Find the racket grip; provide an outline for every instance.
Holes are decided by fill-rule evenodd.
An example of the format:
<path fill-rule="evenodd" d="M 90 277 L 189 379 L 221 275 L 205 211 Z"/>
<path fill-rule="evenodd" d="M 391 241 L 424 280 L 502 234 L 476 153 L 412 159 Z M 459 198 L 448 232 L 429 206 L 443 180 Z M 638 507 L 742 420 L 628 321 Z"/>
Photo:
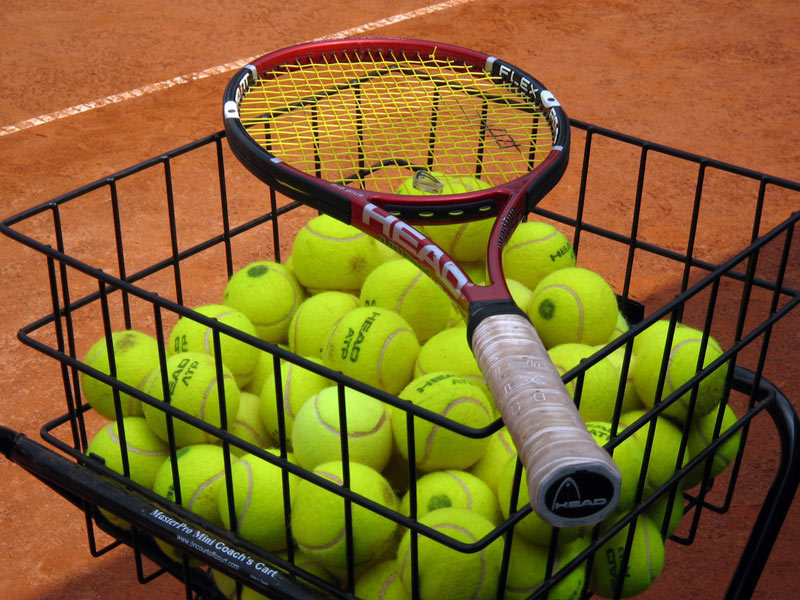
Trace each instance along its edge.
<path fill-rule="evenodd" d="M 614 510 L 618 502 L 621 482 L 620 472 L 610 455 L 594 441 L 533 326 L 524 316 L 513 314 L 495 314 L 482 319 L 473 330 L 471 341 L 473 351 L 524 466 L 532 508 L 545 521 L 559 527 L 590 525 L 601 520 Z"/>

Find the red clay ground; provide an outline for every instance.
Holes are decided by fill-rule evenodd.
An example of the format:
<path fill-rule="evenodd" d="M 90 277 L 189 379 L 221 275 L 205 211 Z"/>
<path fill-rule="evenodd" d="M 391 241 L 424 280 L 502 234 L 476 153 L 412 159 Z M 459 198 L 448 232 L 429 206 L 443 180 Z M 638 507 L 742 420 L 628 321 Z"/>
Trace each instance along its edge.
<path fill-rule="evenodd" d="M 522 0 L 479 0 L 374 29 L 370 34 L 434 39 L 472 47 L 496 54 L 535 73 L 554 91 L 572 117 L 786 178 L 799 181 L 800 43 L 796 28 L 800 6 L 795 2 L 577 1 L 542 7 Z M 6 2 L 0 32 L 3 41 L 0 126 L 261 53 L 293 43 L 327 35 L 425 6 L 423 1 L 337 3 L 337 9 L 321 11 L 319 3 L 300 1 L 277 6 L 241 1 L 235 13 L 229 4 L 188 2 L 66 2 Z M 229 74 L 215 76 L 0 137 L 2 217 L 221 128 L 219 99 Z M 13 465 L 0 460 L 0 477 L 5 487 L 0 507 L 4 541 L 0 553 L 0 598 L 59 599 L 182 597 L 181 585 L 165 577 L 144 587 L 136 584 L 130 551 L 120 549 L 95 560 L 88 554 L 82 514 Z M 42 259 L 5 238 L 1 239 L 0 355 L 7 375 L 0 382 L 0 422 L 38 438 L 39 425 L 64 411 L 58 374 L 52 362 L 20 344 L 14 336 L 20 327 L 49 312 Z M 721 596 L 774 464 L 772 444 L 764 435 L 753 442 L 764 446 L 753 457 L 729 515 L 708 521 L 696 543 L 688 548 L 672 546 L 665 572 L 647 598 L 704 598 Z M 800 513 L 794 507 L 772 553 L 757 592 L 759 599 L 796 598 L 797 545 L 800 540 Z M 795 372 L 798 320 L 795 314 L 775 335 L 766 373 L 791 398 L 800 398 Z M 709 251 L 725 257 L 741 247 L 741 239 L 725 234 L 751 209 L 732 203 L 727 218 L 720 209 L 706 243 Z M 655 270 L 636 291 L 636 298 L 651 307 L 670 299 L 677 283 Z M 651 232 L 661 245 L 682 244 L 684 231 L 669 224 L 675 210 L 664 201 L 659 227 Z M 777 201 L 767 207 L 766 220 L 771 226 L 799 207 Z M 608 211 L 624 211 L 628 199 L 608 197 Z"/>

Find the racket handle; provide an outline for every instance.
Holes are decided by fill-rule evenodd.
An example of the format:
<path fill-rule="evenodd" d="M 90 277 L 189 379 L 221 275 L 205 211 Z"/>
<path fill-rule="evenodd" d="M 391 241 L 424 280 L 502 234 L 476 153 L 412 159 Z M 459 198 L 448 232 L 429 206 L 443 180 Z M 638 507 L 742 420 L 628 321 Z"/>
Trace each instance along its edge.
<path fill-rule="evenodd" d="M 589 525 L 600 521 L 615 509 L 619 498 L 621 479 L 619 470 L 609 454 L 594 441 L 533 326 L 525 317 L 515 314 L 495 314 L 484 318 L 474 328 L 471 339 L 472 348 L 525 469 L 532 508 L 546 522 L 559 527 Z"/>

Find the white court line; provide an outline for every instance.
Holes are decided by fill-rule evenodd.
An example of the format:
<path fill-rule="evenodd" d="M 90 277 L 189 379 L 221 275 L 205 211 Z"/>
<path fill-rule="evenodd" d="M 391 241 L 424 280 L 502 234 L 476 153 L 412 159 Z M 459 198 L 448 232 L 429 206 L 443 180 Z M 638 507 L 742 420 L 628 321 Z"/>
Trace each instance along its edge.
<path fill-rule="evenodd" d="M 105 106 L 118 103 L 208 77 L 240 69 L 258 56 L 255 56 L 212 67 L 196 72 L 171 78 L 128 91 L 112 95 L 21 121 L 12 125 L 3 126 L 0 130 L 0 137 Z M 383 27 L 473 2 L 475 0 L 447 0 L 407 12 L 402 13 L 315 39 L 310 41 L 319 41 L 327 39 L 340 39 L 369 32 Z"/>

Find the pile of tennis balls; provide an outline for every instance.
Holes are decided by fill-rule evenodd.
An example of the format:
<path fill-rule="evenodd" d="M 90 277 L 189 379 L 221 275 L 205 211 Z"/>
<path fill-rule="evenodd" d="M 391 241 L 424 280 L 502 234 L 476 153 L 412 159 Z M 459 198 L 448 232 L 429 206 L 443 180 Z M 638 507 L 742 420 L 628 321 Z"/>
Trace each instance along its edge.
<path fill-rule="evenodd" d="M 289 260 L 283 265 L 265 259 L 244 266 L 197 312 L 437 414 L 475 429 L 487 427 L 500 416 L 468 345 L 464 320 L 447 296 L 419 268 L 356 229 L 326 216 L 317 216 L 297 233 Z M 222 334 L 217 341 L 223 364 L 221 381 L 217 376 L 212 329 L 182 316 L 165 339 L 166 372 L 159 367 L 159 340 L 140 330 L 115 331 L 112 336 L 116 379 L 163 402 L 167 389 L 172 406 L 216 427 L 225 418 L 231 433 L 277 456 L 283 440 L 290 462 L 342 486 L 345 468 L 341 448 L 342 397 L 334 381 L 292 362 L 281 361 L 278 381 L 274 355 Z M 510 516 L 511 490 L 518 462 L 515 449 L 505 428 L 488 437 L 466 437 L 349 387 L 343 391 L 351 489 L 373 503 L 416 518 L 426 526 L 468 544 L 482 539 Z M 578 266 L 569 239 L 549 222 L 523 222 L 508 241 L 503 258 L 508 287 L 516 303 L 529 315 L 560 372 L 564 374 L 628 329 L 611 285 L 598 273 Z M 123 474 L 118 428 L 123 425 L 127 442 L 127 473 L 132 480 L 222 526 L 232 528 L 221 441 L 181 419 L 172 419 L 180 486 L 175 489 L 165 412 L 122 392 L 116 405 L 110 386 L 82 372 L 82 391 L 88 403 L 109 421 L 93 438 L 86 452 L 104 460 L 107 467 Z M 292 544 L 296 563 L 333 584 L 348 585 L 343 499 L 295 474 L 285 479 L 279 466 L 232 446 L 232 493 L 238 536 L 280 555 Z M 694 375 L 703 335 L 687 325 L 662 321 L 637 336 L 626 380 L 621 382 L 624 347 L 589 368 L 582 380 L 567 383 L 572 396 L 581 387 L 579 411 L 600 444 L 609 441 L 618 397 L 622 403 L 618 431 L 637 423 L 653 405 Z M 624 528 L 595 554 L 591 574 L 578 567 L 550 591 L 549 598 L 574 598 L 586 587 L 599 596 L 634 596 L 644 591 L 661 573 L 665 538 L 681 523 L 682 496 L 670 507 L 664 498 L 636 520 L 627 577 L 618 577 L 629 528 Z M 410 599 L 412 575 L 409 532 L 378 513 L 352 503 L 355 591 L 358 598 Z M 495 598 L 503 551 L 503 536 L 476 553 L 461 553 L 421 535 L 418 539 L 419 590 L 423 599 Z M 544 580 L 553 529 L 532 512 L 515 526 L 505 598 L 527 598 Z M 688 392 L 656 419 L 644 490 L 646 498 L 673 476 L 689 404 Z M 476 282 L 484 280 L 482 257 L 492 222 L 424 227 L 424 232 L 462 265 Z M 725 375 L 724 366 L 702 381 L 694 403 L 684 464 L 709 444 L 721 405 Z M 623 476 L 620 511 L 598 529 L 605 532 L 634 505 L 650 423 L 646 424 L 613 451 Z M 590 544 L 591 530 L 559 529 L 555 572 Z M 105 336 L 87 351 L 83 362 L 102 373 L 111 373 Z M 711 476 L 719 474 L 735 457 L 739 441 L 735 436 L 713 457 Z M 415 508 L 408 490 L 409 424 L 413 424 L 413 458 L 417 471 Z M 672 330 L 669 364 L 661 398 L 656 397 L 666 338 Z M 707 365 L 723 352 L 713 337 L 704 348 Z M 704 472 L 699 467 L 683 480 L 682 490 L 698 484 Z M 221 591 L 233 595 L 233 581 L 215 573 Z M 737 420 L 730 407 L 724 407 L 723 431 Z M 286 528 L 285 492 L 291 500 L 291 529 Z M 524 476 L 517 506 L 523 508 L 528 496 Z"/>

